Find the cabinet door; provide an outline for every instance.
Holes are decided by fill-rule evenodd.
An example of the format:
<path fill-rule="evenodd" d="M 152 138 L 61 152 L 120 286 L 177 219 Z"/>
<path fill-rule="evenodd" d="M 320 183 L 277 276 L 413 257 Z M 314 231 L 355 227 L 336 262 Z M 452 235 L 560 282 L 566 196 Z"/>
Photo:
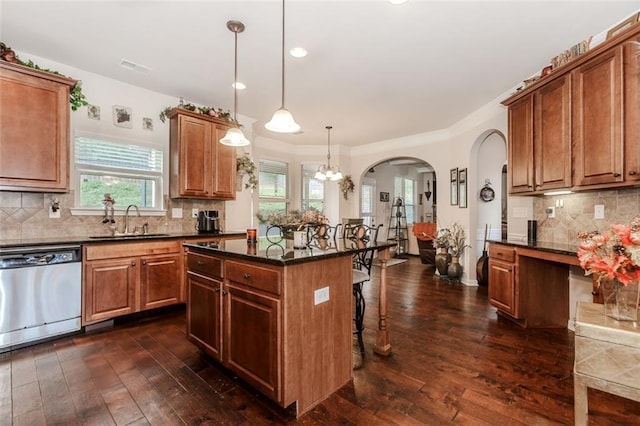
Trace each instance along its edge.
<path fill-rule="evenodd" d="M 571 165 L 570 100 L 571 94 L 570 75 L 567 74 L 544 86 L 534 93 L 534 161 L 535 191 L 543 191 L 571 187 Z"/>
<path fill-rule="evenodd" d="M 216 160 L 214 169 L 212 173 L 213 175 L 214 188 L 213 195 L 218 199 L 235 199 L 236 187 L 236 148 L 219 143 L 219 140 L 225 135 L 227 128 L 218 125 L 213 133 L 215 138 L 212 142 L 212 148 L 215 152 L 215 158 Z"/>
<path fill-rule="evenodd" d="M 280 341 L 279 322 L 280 301 L 249 290 L 243 289 L 232 284 L 226 287 L 223 303 L 225 307 L 225 357 L 224 364 L 261 392 L 279 402 L 279 377 L 280 367 L 278 346 Z"/>
<path fill-rule="evenodd" d="M 489 269 L 488 273 L 489 279 L 489 299 L 491 304 L 500 310 L 509 314 L 515 317 L 518 315 L 517 296 L 514 268 L 514 264 L 489 258 Z"/>
<path fill-rule="evenodd" d="M 222 359 L 222 349 L 221 302 L 220 293 L 222 285 L 220 281 L 204 277 L 200 275 L 189 272 L 187 276 L 187 337 L 208 354 L 220 362 Z"/>
<path fill-rule="evenodd" d="M 69 85 L 8 69 L 0 68 L 0 189 L 61 192 L 68 191 L 69 165 Z"/>
<path fill-rule="evenodd" d="M 534 188 L 533 145 L 533 97 L 529 95 L 509 106 L 508 116 L 509 136 L 508 148 L 509 156 L 508 162 L 509 188 L 509 193 L 519 193 L 532 192 Z"/>
<path fill-rule="evenodd" d="M 178 182 L 177 195 L 202 197 L 211 195 L 212 188 L 211 161 L 211 142 L 213 125 L 209 122 L 185 115 L 178 115 L 178 141 L 174 141 L 179 145 L 179 154 L 177 176 Z"/>
<path fill-rule="evenodd" d="M 83 324 L 88 324 L 135 312 L 136 289 L 139 267 L 137 258 L 121 258 L 113 260 L 105 260 L 85 262 L 84 269 L 83 310 Z"/>
<path fill-rule="evenodd" d="M 140 284 L 141 306 L 142 310 L 150 309 L 175 304 L 180 302 L 182 286 L 182 254 L 174 254 L 176 255 L 149 256 L 141 258 L 141 269 Z"/>
<path fill-rule="evenodd" d="M 623 142 L 622 138 L 623 114 L 622 46 L 618 46 L 587 62 L 572 72 L 573 97 L 572 128 L 573 137 L 576 142 L 574 152 L 574 185 L 579 187 L 592 185 L 618 183 L 623 182 Z"/>
<path fill-rule="evenodd" d="M 625 89 L 624 93 L 625 101 L 625 131 L 624 135 L 625 151 L 625 181 L 636 184 L 640 177 L 640 39 L 625 42 L 623 45 L 624 63 L 624 79 Z"/>

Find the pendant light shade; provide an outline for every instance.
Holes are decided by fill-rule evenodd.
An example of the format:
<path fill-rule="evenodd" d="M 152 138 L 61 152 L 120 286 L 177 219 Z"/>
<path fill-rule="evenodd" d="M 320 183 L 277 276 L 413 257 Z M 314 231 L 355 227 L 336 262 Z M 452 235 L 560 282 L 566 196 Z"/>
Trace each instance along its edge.
<path fill-rule="evenodd" d="M 236 127 L 229 128 L 224 137 L 219 142 L 224 145 L 238 147 L 250 145 L 250 142 L 244 135 L 242 131 L 239 127 L 236 114 L 237 114 L 237 45 L 237 36 L 239 32 L 243 32 L 245 28 L 244 24 L 241 22 L 232 20 L 227 22 L 227 28 L 234 33 L 234 38 L 235 42 L 234 47 L 234 82 L 233 86 L 234 92 L 234 113 L 233 117 L 236 124 Z"/>
<path fill-rule="evenodd" d="M 330 131 L 332 128 L 332 126 L 326 126 L 328 134 L 328 147 L 327 164 L 319 167 L 313 178 L 324 181 L 326 180 L 335 181 L 342 180 L 343 176 L 338 167 L 332 167 L 330 161 Z"/>
<path fill-rule="evenodd" d="M 274 132 L 283 133 L 293 133 L 300 130 L 300 125 L 295 122 L 292 115 L 285 107 L 285 28 L 285 0 L 282 0 L 282 53 L 281 57 L 282 75 L 281 88 L 282 86 L 281 97 L 281 106 L 273 115 L 271 120 L 264 125 L 266 129 Z"/>

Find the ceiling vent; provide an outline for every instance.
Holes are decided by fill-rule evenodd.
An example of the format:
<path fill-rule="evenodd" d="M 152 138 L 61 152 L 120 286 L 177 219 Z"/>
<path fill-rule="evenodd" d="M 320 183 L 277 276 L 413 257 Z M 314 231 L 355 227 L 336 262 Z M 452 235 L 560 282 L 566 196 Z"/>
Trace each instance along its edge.
<path fill-rule="evenodd" d="M 141 65 L 129 60 L 125 59 L 121 59 L 120 67 L 130 70 L 145 73 L 151 71 L 151 68 L 147 67 L 148 66 Z"/>

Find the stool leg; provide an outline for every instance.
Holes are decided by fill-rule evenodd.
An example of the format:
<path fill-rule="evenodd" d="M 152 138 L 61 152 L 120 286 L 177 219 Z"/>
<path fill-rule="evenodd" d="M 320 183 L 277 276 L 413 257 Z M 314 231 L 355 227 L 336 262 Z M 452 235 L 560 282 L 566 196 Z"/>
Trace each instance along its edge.
<path fill-rule="evenodd" d="M 364 345 L 362 336 L 362 332 L 364 328 L 363 323 L 365 308 L 365 302 L 364 298 L 362 294 L 362 287 L 363 283 L 353 284 L 353 293 L 355 304 L 355 315 L 354 319 L 355 323 L 355 333 L 357 336 L 361 354 L 365 354 Z"/>

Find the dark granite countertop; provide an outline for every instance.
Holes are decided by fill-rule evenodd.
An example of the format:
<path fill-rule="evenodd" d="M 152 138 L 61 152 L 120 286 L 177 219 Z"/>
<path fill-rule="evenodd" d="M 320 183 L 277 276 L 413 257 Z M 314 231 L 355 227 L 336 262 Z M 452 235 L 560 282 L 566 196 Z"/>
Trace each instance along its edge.
<path fill-rule="evenodd" d="M 548 242 L 542 241 L 530 242 L 518 240 L 505 240 L 489 240 L 490 243 L 496 243 L 518 247 L 541 251 L 566 255 L 576 256 L 579 246 L 578 242 L 573 244 L 554 242 Z"/>
<path fill-rule="evenodd" d="M 63 245 L 76 244 L 125 242 L 171 239 L 192 239 L 211 238 L 212 240 L 222 238 L 236 238 L 246 236 L 244 231 L 232 231 L 215 234 L 183 233 L 154 233 L 147 235 L 131 235 L 115 237 L 113 236 L 75 236 L 49 237 L 26 239 L 4 239 L 0 240 L 0 249 L 13 247 Z"/>
<path fill-rule="evenodd" d="M 296 264 L 349 255 L 358 252 L 370 250 L 378 250 L 396 246 L 395 242 L 364 243 L 360 241 L 338 238 L 335 242 L 331 240 L 328 248 L 309 247 L 302 249 L 294 248 L 292 240 L 283 240 L 278 243 L 274 243 L 264 240 L 257 244 L 250 245 L 244 240 L 224 240 L 216 244 L 200 243 L 191 243 L 187 242 L 183 244 L 187 248 L 206 251 L 212 254 L 222 254 L 228 257 L 245 260 L 281 266 Z"/>

